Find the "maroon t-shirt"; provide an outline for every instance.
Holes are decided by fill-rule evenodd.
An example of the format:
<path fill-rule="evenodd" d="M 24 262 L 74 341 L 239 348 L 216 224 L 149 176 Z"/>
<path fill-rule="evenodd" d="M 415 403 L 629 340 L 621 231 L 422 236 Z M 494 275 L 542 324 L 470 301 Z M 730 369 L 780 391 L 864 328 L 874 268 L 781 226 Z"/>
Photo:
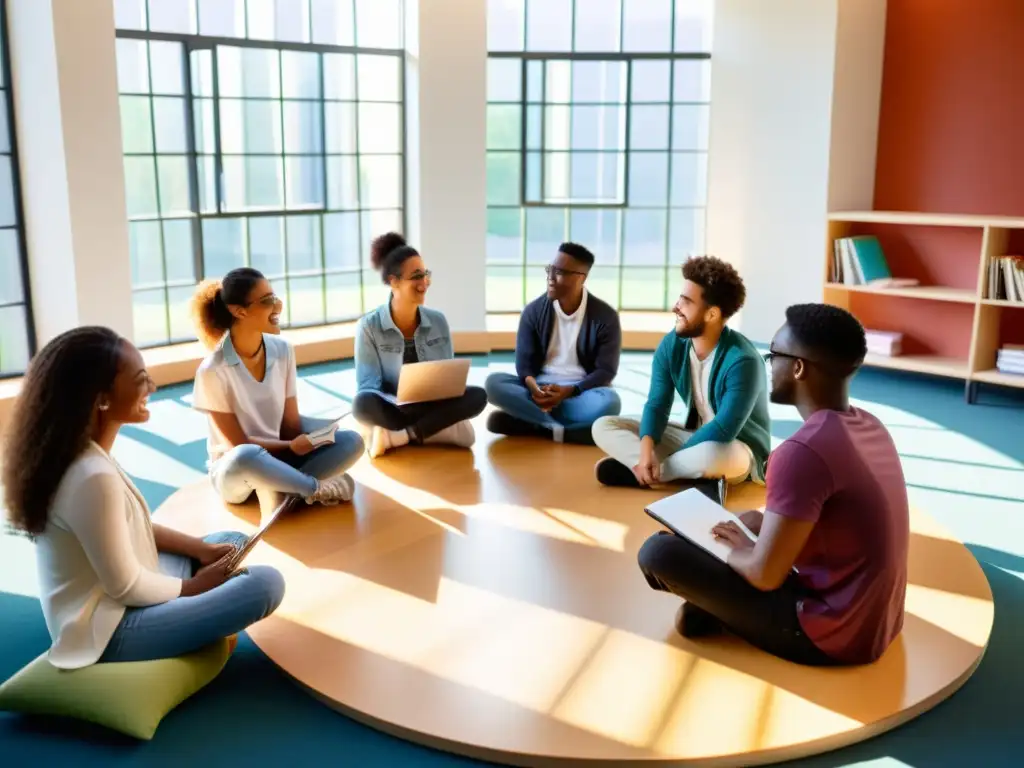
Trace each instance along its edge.
<path fill-rule="evenodd" d="M 799 619 L 809 639 L 832 658 L 849 663 L 865 663 L 877 660 L 902 629 L 906 588 L 909 535 L 909 508 L 905 481 L 898 453 L 887 430 L 875 416 L 853 407 L 847 412 L 819 411 L 772 453 L 768 463 L 766 511 L 786 517 L 816 522 L 808 540 L 795 563 L 800 581 L 810 594 L 799 604 Z"/>

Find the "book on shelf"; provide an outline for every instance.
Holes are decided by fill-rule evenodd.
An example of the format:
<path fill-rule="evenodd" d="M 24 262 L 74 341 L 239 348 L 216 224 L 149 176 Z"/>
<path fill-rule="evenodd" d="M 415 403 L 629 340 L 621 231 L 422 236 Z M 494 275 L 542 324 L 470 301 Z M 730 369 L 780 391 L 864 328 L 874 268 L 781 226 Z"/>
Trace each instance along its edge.
<path fill-rule="evenodd" d="M 900 355 L 902 350 L 903 333 L 865 329 L 868 353 L 888 357 L 894 357 Z"/>
<path fill-rule="evenodd" d="M 1002 346 L 997 352 L 997 360 L 996 364 L 998 372 L 1017 375 L 1024 375 L 1024 345 L 1018 345 L 1008 344 Z"/>
<path fill-rule="evenodd" d="M 853 286 L 863 285 L 882 290 L 886 289 L 919 286 L 919 281 L 912 278 L 898 278 L 893 276 L 878 239 L 870 235 L 837 238 L 833 244 L 834 248 L 830 282 Z"/>
<path fill-rule="evenodd" d="M 988 264 L 986 297 L 991 300 L 997 300 L 1015 302 L 1024 302 L 1024 256 L 1014 255 L 991 257 Z"/>

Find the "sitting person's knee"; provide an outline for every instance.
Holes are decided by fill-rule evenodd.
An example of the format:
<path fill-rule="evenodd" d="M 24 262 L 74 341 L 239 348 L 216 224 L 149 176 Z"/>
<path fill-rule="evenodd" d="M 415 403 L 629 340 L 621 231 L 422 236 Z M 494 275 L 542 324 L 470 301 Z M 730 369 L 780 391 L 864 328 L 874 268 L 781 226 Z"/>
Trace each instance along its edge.
<path fill-rule="evenodd" d="M 618 416 L 621 411 L 621 398 L 617 391 L 609 387 L 602 391 L 604 403 L 605 416 L 601 417 L 610 416 Z"/>
<path fill-rule="evenodd" d="M 484 386 L 484 390 L 487 401 L 494 403 L 495 398 L 500 398 L 506 387 L 513 381 L 517 382 L 516 378 L 506 373 L 492 373 L 486 378 Z"/>
<path fill-rule="evenodd" d="M 362 415 L 367 413 L 369 409 L 372 409 L 377 399 L 377 392 L 370 390 L 364 390 L 357 393 L 353 401 L 353 413 L 357 419 Z"/>
<path fill-rule="evenodd" d="M 365 451 L 365 442 L 361 434 L 358 431 L 338 429 L 335 435 L 335 445 L 343 446 L 345 454 L 360 454 Z"/>
<path fill-rule="evenodd" d="M 261 604 L 265 615 L 272 613 L 277 609 L 283 600 L 286 588 L 283 575 L 275 568 L 268 566 L 254 566 L 247 569 L 247 578 L 252 580 L 251 585 L 261 598 Z"/>
<path fill-rule="evenodd" d="M 595 420 L 592 426 L 592 435 L 595 441 L 599 440 L 602 436 L 619 428 L 618 420 L 619 418 L 617 414 L 608 414 L 601 416 Z"/>
<path fill-rule="evenodd" d="M 676 535 L 666 531 L 659 531 L 648 538 L 638 552 L 637 559 L 639 567 L 645 574 L 656 573 L 662 570 L 667 557 L 672 557 Z"/>
<path fill-rule="evenodd" d="M 231 469 L 244 471 L 253 468 L 262 458 L 266 451 L 260 446 L 250 443 L 235 446 L 224 458 L 225 462 L 229 465 Z"/>
<path fill-rule="evenodd" d="M 469 404 L 477 414 L 484 410 L 488 402 L 489 397 L 487 391 L 483 388 L 475 386 L 467 386 L 465 394 Z"/>

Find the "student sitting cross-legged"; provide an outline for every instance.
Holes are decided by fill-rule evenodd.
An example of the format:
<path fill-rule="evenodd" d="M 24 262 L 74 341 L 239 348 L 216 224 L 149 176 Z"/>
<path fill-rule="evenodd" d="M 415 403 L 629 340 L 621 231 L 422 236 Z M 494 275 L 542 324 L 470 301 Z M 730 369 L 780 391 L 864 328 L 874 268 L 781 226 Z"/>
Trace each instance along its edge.
<path fill-rule="evenodd" d="M 277 570 L 260 564 L 236 571 L 231 558 L 247 540 L 246 534 L 224 531 L 199 539 L 153 522 L 145 499 L 111 453 L 123 425 L 141 425 L 150 419 L 148 400 L 155 388 L 137 348 L 105 327 L 80 327 L 59 335 L 46 344 L 32 360 L 12 412 L 1 459 L 4 503 L 13 525 L 34 539 L 42 611 L 51 641 L 47 661 L 59 669 L 82 669 L 100 662 L 136 662 L 181 656 L 238 633 L 275 611 L 285 595 L 284 579 Z M 48 697 L 60 697 L 61 691 L 49 690 Z M 21 567 L 7 560 L 4 569 Z"/>
<path fill-rule="evenodd" d="M 867 354 L 864 330 L 846 310 L 820 304 L 790 306 L 785 324 L 777 333 L 770 346 L 771 402 L 795 406 L 805 424 L 773 452 L 768 463 L 765 512 L 746 512 L 739 519 L 758 536 L 755 544 L 733 521 L 715 526 L 713 535 L 731 548 L 726 564 L 681 536 L 665 533 L 649 537 L 638 554 L 640 568 L 652 588 L 673 593 L 686 600 L 677 616 L 677 629 L 690 638 L 728 630 L 769 652 L 797 663 L 820 665 L 869 663 L 878 659 L 902 629 L 908 570 L 909 516 L 907 490 L 899 456 L 889 433 L 875 416 L 849 403 L 849 382 Z"/>
<path fill-rule="evenodd" d="M 771 446 L 765 367 L 760 355 L 745 337 L 725 324 L 744 305 L 745 286 L 732 265 L 708 256 L 690 259 L 683 267 L 683 289 L 673 309 L 677 319 L 675 329 L 662 340 L 654 356 L 649 395 L 640 421 L 612 416 L 600 419 L 593 427 L 594 441 L 608 456 L 596 465 L 597 480 L 606 485 L 639 487 L 674 481 L 707 488 L 708 494 L 721 499 L 725 482 L 734 483 L 750 478 L 762 482 L 764 464 Z M 687 411 L 685 425 L 668 421 L 677 391 Z"/>
<path fill-rule="evenodd" d="M 208 468 L 214 486 L 226 503 L 242 503 L 255 491 L 264 512 L 272 510 L 288 495 L 305 499 L 306 503 L 335 504 L 352 499 L 353 483 L 345 471 L 357 461 L 363 451 L 362 437 L 352 430 L 336 430 L 334 442 L 315 448 L 307 434 L 331 422 L 300 416 L 297 398 L 297 372 L 294 348 L 280 336 L 279 322 L 282 304 L 263 275 L 253 268 L 236 268 L 219 281 L 206 281 L 197 288 L 192 308 L 199 338 L 212 350 L 196 372 L 193 394 L 193 407 L 209 416 Z"/>
<path fill-rule="evenodd" d="M 467 386 L 462 396 L 440 401 L 397 405 L 386 397 L 396 395 L 401 369 L 404 364 L 451 359 L 455 356 L 448 322 L 442 312 L 423 306 L 432 277 L 419 253 L 398 233 L 391 232 L 376 238 L 371 245 L 371 261 L 391 290 L 390 301 L 360 318 L 356 332 L 355 363 L 358 392 L 354 402 L 354 414 L 357 421 L 372 430 L 369 446 L 370 457 L 376 458 L 389 450 L 410 444 L 438 443 L 470 448 L 476 440 L 471 420 L 486 408 L 486 394 L 481 387 Z"/>
<path fill-rule="evenodd" d="M 621 348 L 621 330 L 618 314 L 613 308 L 586 290 L 585 283 L 594 261 L 594 255 L 582 245 L 563 242 L 552 264 L 547 267 L 547 293 L 530 303 L 522 313 L 516 340 L 516 374 L 493 373 L 486 382 L 488 401 L 498 409 L 489 416 L 488 429 L 494 433 L 512 436 L 539 436 L 562 442 L 593 444 L 591 427 L 602 416 L 619 414 L 621 405 L 619 396 L 610 386 L 618 371 Z"/>

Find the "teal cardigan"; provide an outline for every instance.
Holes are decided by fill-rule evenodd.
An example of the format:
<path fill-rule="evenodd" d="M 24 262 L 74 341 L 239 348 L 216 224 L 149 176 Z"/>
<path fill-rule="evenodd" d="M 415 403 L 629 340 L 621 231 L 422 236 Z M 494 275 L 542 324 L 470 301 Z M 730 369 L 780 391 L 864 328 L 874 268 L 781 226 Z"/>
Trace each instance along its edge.
<path fill-rule="evenodd" d="M 727 443 L 737 439 L 750 447 L 755 459 L 751 474 L 754 481 L 763 483 L 770 446 L 770 418 L 768 408 L 766 369 L 761 354 L 742 334 L 726 327 L 721 335 L 712 364 L 709 387 L 710 403 L 716 417 L 693 433 L 684 448 L 709 441 Z M 640 427 L 640 437 L 650 436 L 658 444 L 668 423 L 675 392 L 679 393 L 688 415 L 693 409 L 689 364 L 691 340 L 676 337 L 675 332 L 667 334 L 657 348 L 652 365 L 652 380 Z"/>

